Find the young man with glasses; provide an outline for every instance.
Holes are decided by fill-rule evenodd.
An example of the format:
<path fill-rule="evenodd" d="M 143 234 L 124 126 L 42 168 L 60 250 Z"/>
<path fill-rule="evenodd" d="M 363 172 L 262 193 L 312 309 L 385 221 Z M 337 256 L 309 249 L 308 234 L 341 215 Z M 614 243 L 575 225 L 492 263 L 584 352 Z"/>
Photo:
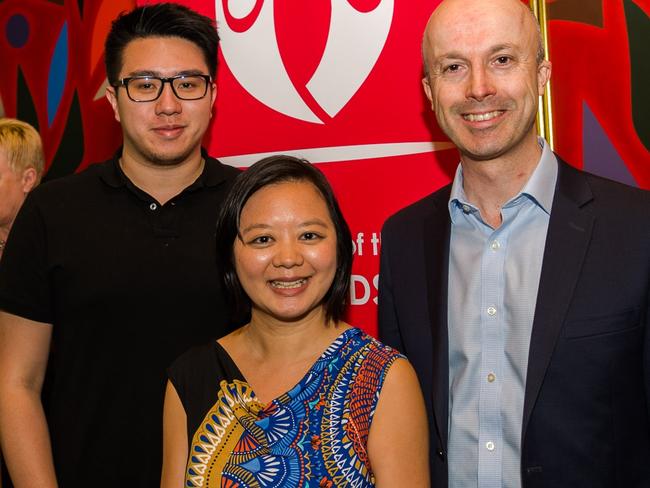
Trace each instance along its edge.
<path fill-rule="evenodd" d="M 80 174 L 53 181 L 31 194 L 16 220 L 0 268 L 0 406 L 0 439 L 15 486 L 62 487 L 158 487 L 161 461 L 162 405 L 166 368 L 175 357 L 194 344 L 207 341 L 226 332 L 228 316 L 215 267 L 215 217 L 237 170 L 208 157 L 200 146 L 209 123 L 216 94 L 215 81 L 218 36 L 213 21 L 174 3 L 138 8 L 116 20 L 106 41 L 107 97 L 123 130 L 123 146 L 114 159 L 91 167 Z"/>

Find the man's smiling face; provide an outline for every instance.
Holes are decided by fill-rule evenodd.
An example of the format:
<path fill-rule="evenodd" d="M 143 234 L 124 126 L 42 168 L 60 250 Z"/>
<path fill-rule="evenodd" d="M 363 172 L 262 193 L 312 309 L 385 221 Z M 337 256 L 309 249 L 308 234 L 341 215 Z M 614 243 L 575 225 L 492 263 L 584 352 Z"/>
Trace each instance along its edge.
<path fill-rule="evenodd" d="M 539 35 L 533 17 L 518 0 L 447 0 L 435 11 L 426 29 L 423 47 L 427 75 L 423 81 L 425 91 L 441 128 L 456 145 L 463 156 L 476 160 L 491 160 L 516 150 L 527 137 L 535 137 L 535 122 L 538 100 L 550 75 L 550 65 L 547 61 L 538 62 Z"/>
<path fill-rule="evenodd" d="M 107 97 L 112 106 L 117 120 L 121 123 L 124 137 L 124 153 L 144 163 L 165 166 L 171 166 L 183 163 L 190 158 L 198 156 L 202 139 L 208 127 L 216 94 L 216 87 L 211 83 L 204 98 L 196 100 L 181 100 L 174 95 L 170 85 L 166 83 L 160 97 L 154 101 L 146 102 L 135 102 L 128 97 L 125 87 L 108 87 Z M 123 64 L 119 78 L 146 75 L 150 76 L 169 77 L 181 74 L 209 74 L 209 69 L 200 48 L 190 41 L 176 37 L 151 37 L 132 40 L 125 48 L 123 54 Z"/>

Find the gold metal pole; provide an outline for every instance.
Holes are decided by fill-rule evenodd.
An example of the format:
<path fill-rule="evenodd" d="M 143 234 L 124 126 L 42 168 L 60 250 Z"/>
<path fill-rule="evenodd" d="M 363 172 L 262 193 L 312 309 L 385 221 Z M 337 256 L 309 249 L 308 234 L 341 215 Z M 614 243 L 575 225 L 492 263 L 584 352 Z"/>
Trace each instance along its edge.
<path fill-rule="evenodd" d="M 537 118 L 538 133 L 546 139 L 551 149 L 554 149 L 553 123 L 552 110 L 551 82 L 550 79 L 545 88 L 545 91 L 539 102 L 539 108 Z M 549 60 L 549 49 L 547 19 L 546 0 L 530 0 L 530 5 L 539 22 L 540 26 L 545 55 L 545 59 Z"/>

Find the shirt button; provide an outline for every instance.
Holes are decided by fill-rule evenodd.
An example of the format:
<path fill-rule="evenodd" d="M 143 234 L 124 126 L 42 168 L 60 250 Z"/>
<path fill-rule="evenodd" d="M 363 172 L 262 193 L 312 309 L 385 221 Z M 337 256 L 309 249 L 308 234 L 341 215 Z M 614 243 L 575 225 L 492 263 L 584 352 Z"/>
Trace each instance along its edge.
<path fill-rule="evenodd" d="M 486 444 L 486 449 L 489 451 L 494 451 L 495 447 L 495 446 L 494 442 L 490 441 L 489 440 Z"/>
<path fill-rule="evenodd" d="M 500 244 L 497 240 L 493 240 L 490 246 L 490 248 L 494 251 L 495 251 L 499 250 L 500 246 Z"/>
<path fill-rule="evenodd" d="M 496 377 L 493 373 L 489 373 L 487 376 L 487 379 L 489 383 L 491 383 L 495 381 Z"/>
<path fill-rule="evenodd" d="M 462 205 L 462 210 L 466 213 L 470 213 L 471 208 L 470 207 L 469 205 L 465 204 Z"/>
<path fill-rule="evenodd" d="M 495 307 L 488 307 L 487 310 L 487 314 L 491 316 L 494 316 L 497 312 L 497 311 Z"/>
<path fill-rule="evenodd" d="M 157 204 L 155 203 L 151 203 L 149 207 L 151 209 L 149 210 L 155 211 L 157 208 Z"/>

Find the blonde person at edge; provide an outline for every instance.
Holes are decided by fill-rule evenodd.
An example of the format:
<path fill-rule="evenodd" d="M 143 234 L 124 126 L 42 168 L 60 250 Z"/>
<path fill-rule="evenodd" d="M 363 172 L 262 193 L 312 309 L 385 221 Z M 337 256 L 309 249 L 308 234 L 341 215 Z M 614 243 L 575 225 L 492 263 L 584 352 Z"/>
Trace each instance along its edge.
<path fill-rule="evenodd" d="M 41 139 L 37 131 L 30 125 L 22 121 L 10 118 L 0 118 L 0 260 L 13 222 L 26 196 L 40 181 L 44 167 L 44 158 Z"/>
<path fill-rule="evenodd" d="M 189 351 L 170 368 L 164 411 L 163 488 L 198 486 L 273 486 L 292 487 L 313 486 L 332 488 L 339 486 L 374 487 L 428 487 L 428 434 L 423 400 L 413 368 L 399 353 L 340 320 L 349 286 L 352 257 L 351 236 L 332 191 L 322 173 L 307 162 L 287 156 L 276 156 L 257 162 L 237 180 L 223 207 L 217 226 L 219 264 L 230 299 L 240 317 L 251 317 L 247 324 L 212 344 Z"/>
<path fill-rule="evenodd" d="M 41 139 L 37 131 L 30 125 L 22 121 L 10 118 L 0 118 L 0 261 L 13 222 L 28 193 L 39 184 L 44 168 L 44 158 Z M 0 487 L 2 487 L 2 454 L 0 450 Z"/>

